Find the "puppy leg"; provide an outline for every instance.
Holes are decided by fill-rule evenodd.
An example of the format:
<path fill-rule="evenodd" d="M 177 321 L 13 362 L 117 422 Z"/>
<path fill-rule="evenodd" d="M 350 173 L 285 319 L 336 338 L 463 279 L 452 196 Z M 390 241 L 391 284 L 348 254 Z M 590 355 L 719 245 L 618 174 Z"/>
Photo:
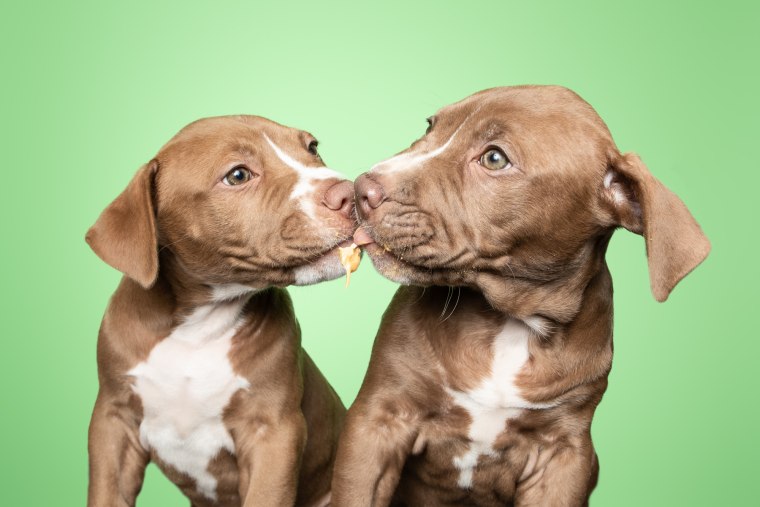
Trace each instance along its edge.
<path fill-rule="evenodd" d="M 306 423 L 301 411 L 296 414 L 290 414 L 281 419 L 260 424 L 258 428 L 243 439 L 236 441 L 236 449 L 240 474 L 240 495 L 243 507 L 262 506 L 282 507 L 294 505 L 298 488 L 298 480 L 302 455 L 306 440 Z"/>
<path fill-rule="evenodd" d="M 380 410 L 369 410 L 360 405 L 354 405 L 348 412 L 345 427 L 340 439 L 333 476 L 332 503 L 333 507 L 381 507 L 390 505 L 398 483 L 400 475 L 407 457 L 411 453 L 418 431 L 411 422 Z"/>
<path fill-rule="evenodd" d="M 149 461 L 149 456 L 139 443 L 139 424 L 135 419 L 131 409 L 99 394 L 90 424 L 88 440 L 89 464 L 88 507 L 121 507 L 134 506 L 143 482 L 145 469 Z"/>
<path fill-rule="evenodd" d="M 596 483 L 598 472 L 598 463 L 593 449 L 590 445 L 581 447 L 565 447 L 555 452 L 544 466 L 537 469 L 528 477 L 521 481 L 516 491 L 515 502 L 515 507 L 541 506 L 562 507 L 577 507 L 588 505 L 588 499 Z"/>

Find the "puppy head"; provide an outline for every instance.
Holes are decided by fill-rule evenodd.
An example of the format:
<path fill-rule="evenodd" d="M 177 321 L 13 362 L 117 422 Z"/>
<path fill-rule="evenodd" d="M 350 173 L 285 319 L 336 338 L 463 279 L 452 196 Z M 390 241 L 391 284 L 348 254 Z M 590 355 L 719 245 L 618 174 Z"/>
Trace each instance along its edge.
<path fill-rule="evenodd" d="M 159 250 L 169 253 L 184 276 L 208 285 L 240 284 L 256 288 L 313 283 L 342 276 L 343 272 L 336 249 L 340 243 L 350 238 L 354 227 L 350 215 L 353 204 L 353 189 L 351 184 L 326 167 L 317 152 L 317 141 L 309 134 L 253 115 L 201 119 L 184 128 L 161 149 L 154 159 L 140 169 L 128 186 L 103 212 L 87 234 L 86 241 L 103 260 L 147 288 L 155 282 L 159 272 Z"/>
<path fill-rule="evenodd" d="M 408 149 L 378 164 L 356 181 L 358 214 L 361 222 L 355 238 L 364 245 L 377 269 L 387 277 L 404 284 L 467 285 L 482 287 L 494 277 L 520 283 L 521 291 L 569 278 L 588 262 L 594 251 L 604 250 L 612 230 L 620 225 L 646 237 L 653 291 L 657 300 L 664 300 L 677 282 L 706 256 L 710 245 L 682 202 L 650 174 L 637 157 L 620 155 L 606 126 L 589 104 L 564 87 L 531 86 L 489 89 L 446 107 L 428 119 L 428 131 Z"/>

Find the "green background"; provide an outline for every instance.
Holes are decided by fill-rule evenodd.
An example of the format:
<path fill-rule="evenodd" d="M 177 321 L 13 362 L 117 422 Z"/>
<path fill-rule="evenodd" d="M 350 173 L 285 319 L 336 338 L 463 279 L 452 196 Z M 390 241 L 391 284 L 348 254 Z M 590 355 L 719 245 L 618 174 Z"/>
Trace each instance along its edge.
<path fill-rule="evenodd" d="M 607 506 L 754 505 L 760 493 L 758 475 L 758 262 L 758 96 L 759 10 L 749 2 L 586 2 L 410 2 L 282 3 L 278 6 L 241 2 L 99 2 L 4 3 L 0 17 L 2 64 L 2 274 L 0 452 L 0 504 L 9 506 L 84 505 L 87 479 L 86 430 L 97 387 L 94 345 L 102 312 L 120 276 L 89 251 L 82 237 L 102 209 L 122 190 L 136 169 L 183 125 L 202 116 L 253 112 L 315 133 L 327 164 L 352 177 L 406 146 L 425 130 L 424 118 L 443 106 L 486 87 L 527 83 L 559 83 L 580 92 L 606 120 L 621 150 L 639 152 L 652 171 L 686 202 L 714 244 L 713 254 L 661 305 L 649 293 L 643 239 L 621 230 L 613 239 L 608 257 L 615 282 L 615 359 L 609 387 L 592 427 L 601 463 L 601 478 L 591 504 Z M 377 275 L 367 261 L 355 275 L 350 290 L 340 281 L 292 290 L 306 347 L 348 404 L 362 381 L 376 325 L 396 286 Z M 151 466 L 139 506 L 187 505 L 174 487 Z"/>

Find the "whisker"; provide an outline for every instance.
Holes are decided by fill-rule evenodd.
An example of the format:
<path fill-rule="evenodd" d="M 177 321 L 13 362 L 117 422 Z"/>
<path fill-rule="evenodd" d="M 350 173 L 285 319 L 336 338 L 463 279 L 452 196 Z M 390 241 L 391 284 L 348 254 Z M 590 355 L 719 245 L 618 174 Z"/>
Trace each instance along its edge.
<path fill-rule="evenodd" d="M 449 286 L 448 288 L 448 292 L 444 307 L 439 317 L 439 319 L 443 318 L 453 295 L 453 287 Z"/>
<path fill-rule="evenodd" d="M 448 315 L 448 316 L 444 318 L 441 322 L 444 322 L 450 318 L 454 313 L 457 307 L 460 300 L 461 292 L 461 287 L 457 287 L 457 298 L 451 311 Z"/>
<path fill-rule="evenodd" d="M 178 243 L 190 237 L 190 233 L 188 232 L 181 236 L 176 240 L 173 242 L 161 246 L 158 250 L 159 254 L 160 253 L 165 249 Z"/>

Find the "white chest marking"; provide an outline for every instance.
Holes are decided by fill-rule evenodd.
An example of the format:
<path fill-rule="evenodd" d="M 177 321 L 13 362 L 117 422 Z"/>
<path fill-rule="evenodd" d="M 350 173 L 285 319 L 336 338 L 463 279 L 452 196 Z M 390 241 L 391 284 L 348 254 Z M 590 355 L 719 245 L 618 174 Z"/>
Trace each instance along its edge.
<path fill-rule="evenodd" d="M 248 294 L 251 294 L 258 291 L 259 289 L 249 286 L 236 283 L 229 283 L 212 286 L 212 299 L 216 302 L 222 302 L 232 300 Z"/>
<path fill-rule="evenodd" d="M 285 164 L 296 172 L 298 179 L 290 195 L 291 199 L 298 200 L 301 208 L 308 217 L 312 219 L 316 218 L 315 207 L 316 200 L 314 196 L 315 186 L 315 181 L 333 178 L 342 179 L 339 173 L 326 167 L 309 167 L 296 160 L 285 152 L 278 146 L 264 133 L 265 139 L 273 150 L 277 157 Z"/>
<path fill-rule="evenodd" d="M 448 391 L 456 403 L 468 412 L 472 420 L 468 435 L 471 440 L 468 450 L 462 455 L 454 458 L 454 466 L 460 470 L 458 485 L 463 488 L 471 488 L 474 470 L 481 455 L 495 456 L 493 444 L 497 437 L 504 431 L 507 420 L 518 416 L 523 409 L 532 409 L 549 408 L 553 404 L 538 404 L 529 402 L 522 397 L 515 383 L 515 378 L 529 358 L 528 344 L 530 335 L 530 328 L 520 320 L 510 319 L 496 336 L 493 343 L 493 358 L 490 376 L 484 378 L 480 385 L 467 393 L 450 389 Z"/>
<path fill-rule="evenodd" d="M 239 324 L 239 315 L 248 298 L 241 298 L 235 301 L 199 307 L 166 338 L 153 348 L 147 359 L 127 373 L 134 377 L 133 389 L 140 396 L 143 406 L 143 420 L 140 426 L 140 441 L 144 448 L 155 451 L 164 462 L 194 479 L 198 492 L 215 501 L 217 481 L 207 470 L 209 463 L 223 448 L 234 454 L 234 445 L 230 434 L 222 421 L 222 412 L 235 392 L 249 387 L 248 381 L 233 372 L 228 356 L 232 338 Z"/>

